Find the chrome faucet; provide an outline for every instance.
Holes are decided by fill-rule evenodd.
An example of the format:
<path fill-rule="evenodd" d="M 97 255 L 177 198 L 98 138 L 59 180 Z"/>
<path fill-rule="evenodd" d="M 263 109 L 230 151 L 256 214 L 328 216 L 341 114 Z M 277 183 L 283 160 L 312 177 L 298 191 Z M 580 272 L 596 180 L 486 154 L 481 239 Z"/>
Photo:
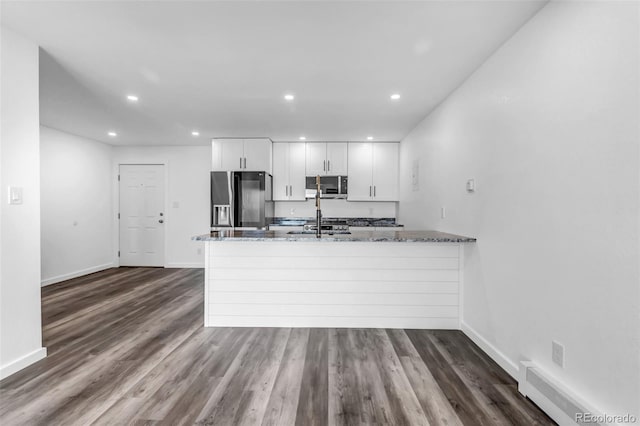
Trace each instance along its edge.
<path fill-rule="evenodd" d="M 316 233 L 316 237 L 319 238 L 321 237 L 321 220 L 322 216 L 320 204 L 321 194 L 320 177 L 318 174 L 316 177 Z"/>

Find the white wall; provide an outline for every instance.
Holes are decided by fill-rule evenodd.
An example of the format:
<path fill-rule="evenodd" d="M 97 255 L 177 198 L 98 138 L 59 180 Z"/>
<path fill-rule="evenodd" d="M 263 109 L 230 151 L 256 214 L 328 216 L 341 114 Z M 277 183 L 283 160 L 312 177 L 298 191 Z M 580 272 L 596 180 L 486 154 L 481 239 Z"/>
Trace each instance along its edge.
<path fill-rule="evenodd" d="M 104 269 L 114 266 L 113 248 L 112 163 L 112 146 L 42 126 L 40 130 L 41 181 L 41 232 L 42 280 L 43 286 Z"/>
<path fill-rule="evenodd" d="M 430 228 L 478 237 L 478 241 L 466 251 L 464 302 L 464 321 L 513 363 L 525 358 L 534 361 L 599 409 L 611 414 L 640 413 L 639 228 L 639 83 L 638 2 L 551 2 L 401 142 L 401 194 L 399 220 L 410 228 Z M 565 345 L 565 366 L 563 370 L 551 362 L 551 340 L 556 340 Z M 419 160 L 419 191 L 410 184 L 413 159 Z M 477 193 L 464 192 L 467 178 L 476 178 Z M 447 206 L 447 218 L 440 219 L 440 206 Z"/>
<path fill-rule="evenodd" d="M 38 87 L 38 46 L 2 26 L 1 31 L 1 112 L 0 153 L 0 359 L 0 379 L 46 356 L 46 349 L 42 347 L 40 303 L 40 190 L 39 167 L 39 110 Z M 23 187 L 23 204 L 8 205 L 8 186 Z"/>
<path fill-rule="evenodd" d="M 155 146 L 151 147 L 114 147 L 113 176 L 117 175 L 118 164 L 137 164 L 162 163 L 166 164 L 165 170 L 168 174 L 167 207 L 165 225 L 166 256 L 165 267 L 204 267 L 204 243 L 192 241 L 190 237 L 210 232 L 210 188 L 211 146 Z M 117 213 L 118 200 L 117 195 L 118 186 L 114 185 L 113 195 L 114 205 Z M 114 247 L 118 248 L 117 221 L 113 223 L 116 230 Z"/>
<path fill-rule="evenodd" d="M 381 218 L 395 218 L 398 203 L 394 202 L 350 202 L 345 200 L 333 199 L 321 200 L 321 206 L 323 217 L 347 217 L 356 218 L 360 217 Z M 315 200 L 309 200 L 305 201 L 280 201 L 275 203 L 275 216 L 280 217 L 315 217 L 316 213 Z"/>

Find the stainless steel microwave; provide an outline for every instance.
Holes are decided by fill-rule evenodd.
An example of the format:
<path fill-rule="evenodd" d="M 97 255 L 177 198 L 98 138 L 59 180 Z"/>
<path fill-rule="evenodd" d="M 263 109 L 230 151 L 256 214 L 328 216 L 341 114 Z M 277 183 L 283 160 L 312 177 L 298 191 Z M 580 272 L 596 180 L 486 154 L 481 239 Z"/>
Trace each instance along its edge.
<path fill-rule="evenodd" d="M 320 176 L 320 182 L 321 198 L 328 199 L 332 198 L 337 199 L 341 198 L 346 199 L 348 192 L 348 180 L 347 176 Z M 316 184 L 316 176 L 306 176 L 306 188 L 305 195 L 307 199 L 311 198 L 315 198 L 317 189 Z"/>

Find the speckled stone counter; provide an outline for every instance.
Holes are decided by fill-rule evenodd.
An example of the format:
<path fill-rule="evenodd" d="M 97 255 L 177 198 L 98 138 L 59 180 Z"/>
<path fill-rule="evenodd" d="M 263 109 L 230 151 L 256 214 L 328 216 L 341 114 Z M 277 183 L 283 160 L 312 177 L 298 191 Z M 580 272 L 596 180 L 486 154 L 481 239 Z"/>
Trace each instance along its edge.
<path fill-rule="evenodd" d="M 435 231 L 354 231 L 350 234 L 324 234 L 318 239 L 315 234 L 291 234 L 285 231 L 239 230 L 230 230 L 228 231 L 215 231 L 208 234 L 193 237 L 194 240 L 203 241 L 257 241 L 320 242 L 414 242 L 437 243 L 465 243 L 476 242 L 475 238 L 468 237 Z"/>

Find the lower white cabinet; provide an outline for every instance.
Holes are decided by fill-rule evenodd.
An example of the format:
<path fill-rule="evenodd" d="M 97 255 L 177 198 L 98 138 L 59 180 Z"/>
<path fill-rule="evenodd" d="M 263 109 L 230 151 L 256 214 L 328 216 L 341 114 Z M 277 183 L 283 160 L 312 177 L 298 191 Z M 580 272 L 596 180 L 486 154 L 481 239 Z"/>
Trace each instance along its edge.
<path fill-rule="evenodd" d="M 305 201 L 305 143 L 273 143 L 273 197 L 274 201 Z"/>
<path fill-rule="evenodd" d="M 348 145 L 348 174 L 349 182 L 348 201 L 398 201 L 398 170 L 399 148 L 398 143 L 367 143 L 353 142 Z"/>

